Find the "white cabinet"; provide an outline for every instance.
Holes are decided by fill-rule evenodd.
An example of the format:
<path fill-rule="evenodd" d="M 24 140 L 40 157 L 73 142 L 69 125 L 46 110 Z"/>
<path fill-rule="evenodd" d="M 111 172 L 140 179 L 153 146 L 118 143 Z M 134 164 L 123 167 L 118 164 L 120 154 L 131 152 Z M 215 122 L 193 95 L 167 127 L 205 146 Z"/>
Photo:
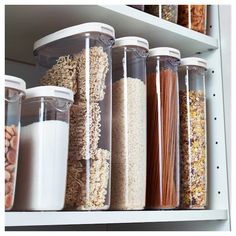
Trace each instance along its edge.
<path fill-rule="evenodd" d="M 225 133 L 224 114 L 222 64 L 221 57 L 219 17 L 219 6 L 209 6 L 208 17 L 208 36 L 193 31 L 137 10 L 124 5 L 100 6 L 95 5 L 57 6 L 23 6 L 8 5 L 5 13 L 6 21 L 6 73 L 24 78 L 29 86 L 35 86 L 39 83 L 34 65 L 32 50 L 34 41 L 48 34 L 63 28 L 82 23 L 96 21 L 106 23 L 114 27 L 116 32 L 116 37 L 125 36 L 139 36 L 147 39 L 151 47 L 164 46 L 173 47 L 179 49 L 183 57 L 195 55 L 207 59 L 209 65 L 208 78 L 206 85 L 208 130 L 208 210 L 144 211 L 119 211 L 71 212 L 66 211 L 56 212 L 6 212 L 6 226 L 39 226 L 44 229 L 45 225 L 52 226 L 61 225 L 62 229 L 66 229 L 66 225 L 72 225 L 72 229 L 80 229 L 79 224 L 89 230 L 92 224 L 104 224 L 103 230 L 123 229 L 152 230 L 230 230 L 229 193 Z"/>

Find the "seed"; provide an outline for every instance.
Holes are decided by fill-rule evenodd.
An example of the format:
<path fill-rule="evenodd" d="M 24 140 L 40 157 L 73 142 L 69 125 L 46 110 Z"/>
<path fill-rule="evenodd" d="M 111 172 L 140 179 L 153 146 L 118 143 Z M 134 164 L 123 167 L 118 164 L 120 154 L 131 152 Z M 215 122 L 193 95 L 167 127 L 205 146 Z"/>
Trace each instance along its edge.
<path fill-rule="evenodd" d="M 7 194 L 5 197 L 5 209 L 9 209 L 11 207 L 12 203 L 12 195 L 11 194 Z"/>
<path fill-rule="evenodd" d="M 12 127 L 13 126 L 8 126 L 7 125 L 6 130 L 12 137 L 14 135 L 14 131 Z"/>
<path fill-rule="evenodd" d="M 9 150 L 11 151 L 8 151 L 7 155 L 7 159 L 9 163 L 14 164 L 15 164 L 16 160 L 16 152 L 13 150 Z"/>
<path fill-rule="evenodd" d="M 5 139 L 5 147 L 9 147 L 10 145 L 10 144 L 9 140 Z"/>
<path fill-rule="evenodd" d="M 9 165 L 5 167 L 5 170 L 10 171 L 8 172 L 13 173 L 15 168 L 15 165 Z"/>
<path fill-rule="evenodd" d="M 11 176 L 9 172 L 5 170 L 5 181 L 9 182 L 8 181 L 10 180 Z"/>
<path fill-rule="evenodd" d="M 17 146 L 17 136 L 13 136 L 10 142 L 11 147 L 15 150 L 16 150 Z"/>

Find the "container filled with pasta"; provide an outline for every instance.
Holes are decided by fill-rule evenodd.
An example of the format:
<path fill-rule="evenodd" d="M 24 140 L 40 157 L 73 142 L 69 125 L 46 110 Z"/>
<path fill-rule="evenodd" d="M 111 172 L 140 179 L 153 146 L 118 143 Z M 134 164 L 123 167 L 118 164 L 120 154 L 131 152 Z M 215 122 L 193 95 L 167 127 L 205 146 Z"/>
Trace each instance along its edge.
<path fill-rule="evenodd" d="M 180 89 L 179 93 L 180 103 L 180 165 L 181 169 L 180 201 L 181 208 L 186 209 L 205 209 L 207 204 L 207 157 L 206 112 L 205 81 L 205 74 L 207 66 L 207 62 L 200 58 L 192 57 L 190 58 L 185 58 L 181 60 L 181 65 L 179 68 L 179 81 Z"/>
<path fill-rule="evenodd" d="M 162 48 L 164 47 L 150 49 L 147 65 L 147 179 L 146 202 L 146 207 L 150 209 L 176 209 L 179 205 L 179 125 L 179 112 L 178 75 L 177 70 L 180 59 L 180 53 L 177 49 L 171 48 Z"/>
<path fill-rule="evenodd" d="M 206 34 L 207 18 L 207 5 L 179 5 L 178 8 L 178 24 L 193 30 L 201 33 Z"/>

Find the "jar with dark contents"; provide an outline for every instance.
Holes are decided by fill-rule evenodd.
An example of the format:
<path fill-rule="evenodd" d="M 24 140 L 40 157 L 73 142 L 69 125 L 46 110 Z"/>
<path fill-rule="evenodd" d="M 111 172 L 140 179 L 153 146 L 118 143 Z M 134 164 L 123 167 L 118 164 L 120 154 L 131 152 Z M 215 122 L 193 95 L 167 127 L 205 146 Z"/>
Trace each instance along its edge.
<path fill-rule="evenodd" d="M 153 15 L 161 18 L 168 21 L 175 23 L 177 23 L 178 17 L 178 6 L 176 5 L 145 5 L 145 12 L 146 12 Z"/>
<path fill-rule="evenodd" d="M 193 30 L 201 33 L 206 34 L 207 16 L 207 5 L 179 5 L 178 8 L 178 24 Z"/>
<path fill-rule="evenodd" d="M 133 8 L 134 8 L 138 10 L 144 11 L 144 5 L 126 5 Z"/>

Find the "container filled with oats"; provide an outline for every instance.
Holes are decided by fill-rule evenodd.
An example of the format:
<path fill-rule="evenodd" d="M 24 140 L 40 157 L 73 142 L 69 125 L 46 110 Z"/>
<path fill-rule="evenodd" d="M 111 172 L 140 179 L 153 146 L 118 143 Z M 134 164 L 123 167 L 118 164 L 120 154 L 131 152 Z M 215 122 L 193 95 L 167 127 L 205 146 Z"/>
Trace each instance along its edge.
<path fill-rule="evenodd" d="M 21 79 L 16 77 L 6 75 L 5 78 L 5 210 L 11 210 L 14 202 L 17 171 L 18 161 L 18 154 L 20 134 L 20 123 L 21 109 L 22 99 L 25 95 L 26 86 L 25 82 Z"/>
<path fill-rule="evenodd" d="M 112 173 L 111 196 L 111 209 L 116 210 L 134 210 L 143 209 L 145 205 L 146 177 L 146 60 L 149 47 L 147 40 L 137 37 L 123 37 L 116 40 L 113 50 L 113 69 L 112 102 Z"/>
<path fill-rule="evenodd" d="M 180 200 L 182 209 L 205 209 L 207 205 L 207 148 L 206 125 L 206 108 L 205 85 L 205 73 L 207 66 L 206 61 L 200 58 L 194 58 L 185 58 L 181 60 L 181 64 L 179 68 L 179 85 L 180 89 L 179 92 L 180 114 L 180 161 L 181 177 Z"/>
<path fill-rule="evenodd" d="M 207 18 L 207 5 L 179 5 L 178 8 L 178 24 L 193 30 L 201 33 L 206 34 Z"/>
<path fill-rule="evenodd" d="M 102 23 L 93 22 L 70 27 L 59 31 L 45 37 L 37 41 L 34 46 L 34 52 L 39 66 L 43 72 L 41 82 L 42 85 L 50 85 L 66 87 L 72 90 L 74 94 L 74 103 L 71 108 L 70 113 L 70 126 L 69 149 L 65 203 L 65 210 L 104 210 L 109 208 L 110 204 L 111 139 L 111 83 L 112 69 L 111 71 L 112 59 L 111 50 L 114 42 L 115 34 L 113 27 Z"/>

